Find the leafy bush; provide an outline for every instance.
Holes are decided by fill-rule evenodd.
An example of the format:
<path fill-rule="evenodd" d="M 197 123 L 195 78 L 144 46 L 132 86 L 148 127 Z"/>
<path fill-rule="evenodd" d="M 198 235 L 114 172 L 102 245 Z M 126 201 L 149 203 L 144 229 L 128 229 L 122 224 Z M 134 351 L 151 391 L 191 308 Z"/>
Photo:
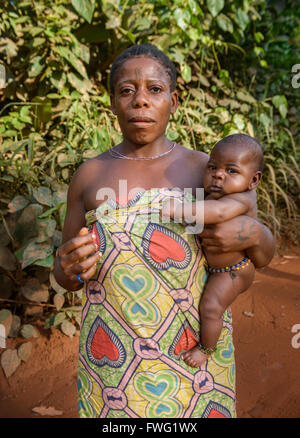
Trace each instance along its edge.
<path fill-rule="evenodd" d="M 178 0 L 174 1 L 90 0 L 25 0 L 20 2 L 3 0 L 0 7 L 0 63 L 5 67 L 7 79 L 6 87 L 0 91 L 0 172 L 1 204 L 0 255 L 1 279 L 5 285 L 0 299 L 14 316 L 22 315 L 22 324 L 43 316 L 47 327 L 58 326 L 71 337 L 78 325 L 81 293 L 66 292 L 55 281 L 52 271 L 55 250 L 60 244 L 66 205 L 67 187 L 76 168 L 85 160 L 99 154 L 120 141 L 120 131 L 109 107 L 108 72 L 113 59 L 125 48 L 134 43 L 152 42 L 168 54 L 177 67 L 181 106 L 168 125 L 168 137 L 188 147 L 208 152 L 217 140 L 232 133 L 244 132 L 259 139 L 265 149 L 265 173 L 259 192 L 259 216 L 278 234 L 288 231 L 293 239 L 300 235 L 296 225 L 299 218 L 299 115 L 295 109 L 299 107 L 299 93 L 290 87 L 291 67 L 298 62 L 300 33 L 298 20 L 300 7 L 296 2 L 288 1 L 268 6 L 261 0 Z M 7 319 L 7 312 L 1 316 Z"/>

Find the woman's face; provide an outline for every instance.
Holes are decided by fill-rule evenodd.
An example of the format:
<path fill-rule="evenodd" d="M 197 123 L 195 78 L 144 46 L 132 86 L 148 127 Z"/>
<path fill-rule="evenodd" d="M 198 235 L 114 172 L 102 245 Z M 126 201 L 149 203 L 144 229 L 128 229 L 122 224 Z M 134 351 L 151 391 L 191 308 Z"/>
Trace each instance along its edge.
<path fill-rule="evenodd" d="M 170 79 L 165 69 L 159 62 L 148 57 L 139 57 L 129 59 L 122 64 L 116 73 L 115 82 L 115 91 L 111 98 L 111 104 L 113 113 L 117 116 L 124 139 L 138 145 L 150 144 L 164 135 L 170 115 L 176 111 L 178 99 L 176 91 L 170 92 Z"/>

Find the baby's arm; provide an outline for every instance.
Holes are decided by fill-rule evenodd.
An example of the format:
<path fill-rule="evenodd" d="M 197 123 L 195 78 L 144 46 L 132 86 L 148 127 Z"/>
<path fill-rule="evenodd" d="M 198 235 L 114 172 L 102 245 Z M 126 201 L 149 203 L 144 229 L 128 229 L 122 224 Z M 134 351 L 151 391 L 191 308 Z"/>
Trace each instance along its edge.
<path fill-rule="evenodd" d="M 169 217 L 175 219 L 184 220 L 185 222 L 192 223 L 217 224 L 228 220 L 240 215 L 246 214 L 252 206 L 253 202 L 249 191 L 244 193 L 238 193 L 224 196 L 218 200 L 211 199 L 192 202 L 186 202 L 182 203 L 177 201 L 168 205 L 168 203 L 163 204 L 162 213 L 162 217 Z"/>

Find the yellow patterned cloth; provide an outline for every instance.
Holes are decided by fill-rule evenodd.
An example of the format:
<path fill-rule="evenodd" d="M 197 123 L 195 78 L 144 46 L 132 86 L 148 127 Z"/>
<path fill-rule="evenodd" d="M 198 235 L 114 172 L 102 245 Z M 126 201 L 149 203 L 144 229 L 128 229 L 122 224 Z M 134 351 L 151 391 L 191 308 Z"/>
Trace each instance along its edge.
<path fill-rule="evenodd" d="M 83 301 L 78 372 L 78 405 L 80 417 L 123 418 L 176 418 L 235 417 L 235 368 L 231 316 L 229 309 L 223 315 L 223 327 L 216 351 L 201 368 L 191 368 L 181 358 L 181 354 L 197 344 L 200 332 L 199 305 L 207 277 L 205 262 L 197 236 L 188 232 L 183 224 L 173 222 L 167 223 L 160 218 L 159 210 L 164 200 L 174 198 L 190 200 L 186 193 L 173 189 L 162 188 L 142 191 L 126 202 L 111 200 L 104 203 L 97 209 L 86 213 L 87 226 L 95 232 L 100 250 L 103 254 L 95 276 L 85 284 Z"/>

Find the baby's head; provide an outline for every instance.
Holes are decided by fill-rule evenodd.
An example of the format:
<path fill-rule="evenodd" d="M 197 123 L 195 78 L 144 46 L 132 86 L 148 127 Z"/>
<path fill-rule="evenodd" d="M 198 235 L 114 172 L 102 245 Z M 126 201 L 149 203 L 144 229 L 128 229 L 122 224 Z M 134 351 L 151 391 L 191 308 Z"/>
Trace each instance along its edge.
<path fill-rule="evenodd" d="M 263 152 L 259 143 L 253 138 L 244 134 L 235 134 L 224 138 L 216 144 L 211 152 L 210 158 L 208 162 L 204 180 L 204 190 L 211 195 L 215 200 L 225 195 L 253 190 L 258 186 L 261 178 L 263 167 Z"/>

